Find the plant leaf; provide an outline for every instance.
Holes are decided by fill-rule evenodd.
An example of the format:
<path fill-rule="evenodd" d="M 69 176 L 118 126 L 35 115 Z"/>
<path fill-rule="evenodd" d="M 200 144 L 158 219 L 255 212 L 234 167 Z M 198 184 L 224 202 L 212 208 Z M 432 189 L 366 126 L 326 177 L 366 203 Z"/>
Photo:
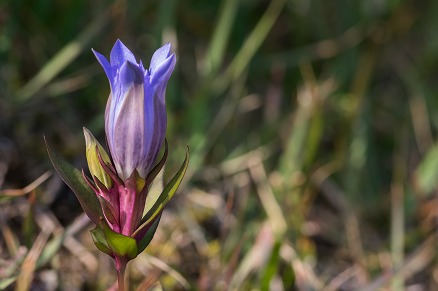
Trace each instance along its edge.
<path fill-rule="evenodd" d="M 173 196 L 178 188 L 186 172 L 188 166 L 189 160 L 189 149 L 187 146 L 186 156 L 184 161 L 182 165 L 179 170 L 171 180 L 166 186 L 163 191 L 160 195 L 155 203 L 151 208 L 144 216 L 141 221 L 140 227 L 133 233 L 132 237 L 136 237 L 138 239 L 137 235 L 142 233 L 143 228 L 147 227 L 153 221 L 156 216 L 160 214 L 169 201 Z"/>
<path fill-rule="evenodd" d="M 94 229 L 90 230 L 91 235 L 94 243 L 99 250 L 111 256 L 112 256 L 112 252 L 109 246 L 104 233 L 102 229 L 98 226 L 97 225 Z"/>
<path fill-rule="evenodd" d="M 118 233 L 114 232 L 106 223 L 102 218 L 101 221 L 100 226 L 103 231 L 108 246 L 111 250 L 114 255 L 121 257 L 125 257 L 130 260 L 136 257 L 138 249 L 136 240 L 134 238 Z"/>
<path fill-rule="evenodd" d="M 15 282 L 17 278 L 16 276 L 12 276 L 14 277 L 5 278 L 1 279 L 0 282 L 0 290 L 4 290 Z"/>
<path fill-rule="evenodd" d="M 44 138 L 49 156 L 53 165 L 55 169 L 61 177 L 63 181 L 67 184 L 74 193 L 79 201 L 80 204 L 84 211 L 87 215 L 95 224 L 99 224 L 99 218 L 103 216 L 103 214 L 97 197 L 93 190 L 87 185 L 82 176 L 81 172 L 57 154 L 49 144 L 45 137 Z"/>
<path fill-rule="evenodd" d="M 140 254 L 149 244 L 153 238 L 157 229 L 159 222 L 161 218 L 161 213 L 152 223 L 144 236 L 138 243 L 138 254 Z"/>

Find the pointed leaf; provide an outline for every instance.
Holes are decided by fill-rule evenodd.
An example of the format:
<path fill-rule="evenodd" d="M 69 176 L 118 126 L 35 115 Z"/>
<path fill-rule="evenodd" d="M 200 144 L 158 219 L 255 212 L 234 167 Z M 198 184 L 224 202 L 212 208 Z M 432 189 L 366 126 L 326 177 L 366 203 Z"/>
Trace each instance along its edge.
<path fill-rule="evenodd" d="M 121 257 L 125 257 L 129 259 L 129 260 L 135 258 L 137 254 L 138 249 L 136 240 L 134 238 L 118 233 L 114 232 L 102 219 L 100 225 L 102 229 L 109 247 L 112 251 L 114 255 Z"/>
<path fill-rule="evenodd" d="M 57 154 L 49 144 L 45 137 L 44 138 L 49 156 L 53 165 L 55 169 L 61 177 L 63 181 L 67 184 L 74 193 L 79 201 L 82 208 L 87 215 L 95 224 L 99 224 L 99 217 L 102 217 L 103 215 L 97 196 L 84 180 L 81 172 Z"/>
<path fill-rule="evenodd" d="M 94 243 L 99 250 L 111 256 L 113 255 L 111 250 L 107 243 L 105 235 L 102 229 L 98 226 L 97 225 L 94 229 L 90 230 L 91 235 Z"/>
<path fill-rule="evenodd" d="M 189 148 L 187 147 L 186 157 L 180 169 L 166 186 L 163 191 L 160 195 L 155 203 L 142 219 L 140 227 L 131 235 L 135 238 L 137 234 L 142 232 L 143 228 L 148 226 L 152 222 L 156 216 L 160 214 L 169 201 L 173 196 L 178 188 L 186 172 L 188 166 L 189 160 Z"/>
<path fill-rule="evenodd" d="M 157 216 L 159 217 L 156 217 L 155 221 L 153 221 L 143 238 L 139 241 L 138 246 L 138 254 L 140 254 L 149 244 L 153 238 L 157 229 L 159 222 L 161 218 L 161 215 Z"/>

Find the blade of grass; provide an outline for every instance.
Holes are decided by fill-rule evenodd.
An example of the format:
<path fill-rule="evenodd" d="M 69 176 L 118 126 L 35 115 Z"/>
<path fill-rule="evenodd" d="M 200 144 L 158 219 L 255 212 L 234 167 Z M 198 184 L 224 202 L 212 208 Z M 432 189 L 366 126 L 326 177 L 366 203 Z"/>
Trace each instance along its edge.
<path fill-rule="evenodd" d="M 251 60 L 267 36 L 273 26 L 284 6 L 286 2 L 285 0 L 273 0 L 268 7 L 251 33 L 245 41 L 243 45 L 226 70 L 224 74 L 218 77 L 213 84 L 216 92 L 221 92 L 228 86 L 230 82 L 238 78 L 248 66 Z"/>
<path fill-rule="evenodd" d="M 177 0 L 164 0 L 159 2 L 160 3 L 158 11 L 158 15 L 156 23 L 155 34 L 158 44 L 162 43 L 164 37 L 164 41 L 167 41 L 164 34 L 172 27 L 174 26 L 175 16 L 174 16 L 177 6 Z M 173 46 L 177 44 L 172 42 Z"/>
<path fill-rule="evenodd" d="M 406 157 L 408 156 L 407 141 L 407 130 L 406 127 L 401 129 L 400 138 L 400 142 L 398 143 L 401 147 L 399 151 L 394 157 L 393 180 L 391 187 L 391 253 L 393 268 L 398 269 L 403 265 L 404 257 L 404 245 L 405 235 L 404 224 L 405 220 L 404 213 L 404 183 L 407 178 L 407 166 Z M 391 288 L 393 290 L 404 290 L 404 279 L 402 274 L 397 274 L 392 277 Z"/>
<path fill-rule="evenodd" d="M 231 33 L 237 12 L 239 0 L 224 0 L 222 3 L 222 8 L 216 25 L 213 34 L 207 54 L 206 68 L 204 70 L 206 76 L 212 75 L 216 73 L 220 67 L 223 61 L 225 53 L 225 49 L 228 43 L 229 37 Z"/>
<path fill-rule="evenodd" d="M 367 48 L 361 56 L 357 71 L 354 77 L 351 92 L 349 111 L 346 116 L 347 120 L 351 125 L 347 149 L 342 150 L 341 156 L 345 159 L 345 169 L 343 176 L 345 191 L 350 201 L 358 205 L 362 205 L 368 201 L 360 200 L 363 196 L 364 190 L 363 184 L 367 185 L 363 177 L 366 163 L 366 159 L 370 142 L 368 132 L 370 126 L 369 121 L 369 116 L 366 111 L 369 102 L 365 99 L 375 66 L 377 58 L 378 47 L 374 45 Z M 369 279 L 360 230 L 360 226 L 359 219 L 352 208 L 346 213 L 345 222 L 346 232 L 348 247 L 353 258 L 360 266 L 362 271 L 358 277 L 361 285 L 365 284 Z"/>
<path fill-rule="evenodd" d="M 92 22 L 85 29 L 77 38 L 70 42 L 59 51 L 29 82 L 18 91 L 15 97 L 15 101 L 19 103 L 23 103 L 31 98 L 54 78 L 64 69 L 77 58 L 82 51 L 87 48 L 88 50 L 89 43 L 94 40 L 108 22 L 110 18 L 111 7 L 103 13 Z"/>

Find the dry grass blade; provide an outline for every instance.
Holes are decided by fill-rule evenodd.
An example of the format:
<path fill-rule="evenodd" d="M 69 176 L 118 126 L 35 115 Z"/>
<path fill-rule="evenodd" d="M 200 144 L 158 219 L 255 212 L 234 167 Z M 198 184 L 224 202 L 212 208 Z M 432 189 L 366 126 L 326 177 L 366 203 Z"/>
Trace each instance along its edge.
<path fill-rule="evenodd" d="M 368 275 L 366 269 L 366 265 L 364 251 L 360 231 L 360 225 L 359 220 L 355 213 L 350 209 L 352 209 L 348 202 L 344 197 L 346 197 L 345 193 L 332 181 L 328 177 L 333 170 L 337 169 L 338 165 L 337 163 L 332 163 L 320 168 L 311 176 L 311 180 L 332 205 L 335 209 L 339 211 L 342 216 L 344 221 L 345 233 L 350 253 L 350 254 L 360 268 L 361 271 L 356 273 L 360 282 L 365 283 L 368 279 Z"/>
<path fill-rule="evenodd" d="M 155 269 L 148 273 L 148 274 L 146 277 L 140 284 L 137 288 L 136 290 L 138 291 L 142 291 L 151 290 L 156 283 L 157 283 L 160 273 L 161 275 L 161 270 L 157 269 Z"/>
<path fill-rule="evenodd" d="M 142 285 L 142 289 L 137 290 L 149 290 L 143 288 L 146 286 L 150 286 L 155 283 L 159 276 L 160 272 L 165 272 L 176 280 L 184 289 L 188 290 L 190 287 L 189 283 L 180 273 L 160 259 L 151 255 L 143 254 L 136 259 L 133 263 L 140 269 L 144 269 L 144 265 L 151 265 L 155 267 L 154 272 L 153 270 L 151 275 L 151 273 L 145 274 L 147 278 L 143 281 Z M 149 280 L 148 277 L 152 277 Z"/>
<path fill-rule="evenodd" d="M 9 253 L 11 256 L 15 256 L 17 254 L 18 248 L 19 247 L 18 240 L 14 233 L 8 225 L 4 216 L 4 213 L 0 212 L 0 230 L 2 234 L 2 236 L 4 240 Z"/>
<path fill-rule="evenodd" d="M 94 255 L 86 248 L 84 247 L 82 243 L 73 237 L 69 236 L 65 238 L 63 242 L 63 246 L 69 250 L 72 254 L 74 254 L 87 270 L 88 272 L 93 273 L 93 274 L 97 272 L 99 266 L 98 265 L 98 261 Z"/>
<path fill-rule="evenodd" d="M 41 229 L 48 227 L 53 229 L 57 236 L 63 236 L 62 245 L 74 255 L 84 266 L 88 272 L 93 273 L 97 272 L 98 266 L 98 262 L 95 256 L 89 251 L 75 238 L 73 236 L 77 233 L 85 228 L 90 222 L 89 218 L 84 214 L 80 216 L 66 229 L 64 229 L 53 213 L 48 210 L 37 212 L 36 221 Z"/>
<path fill-rule="evenodd" d="M 323 288 L 322 291 L 334 291 L 339 290 L 339 289 L 342 285 L 343 284 L 350 279 L 355 276 L 357 276 L 360 271 L 360 270 L 357 265 L 348 268 L 336 276 L 330 281 L 328 285 Z"/>
<path fill-rule="evenodd" d="M 436 234 L 432 234 L 420 247 L 418 247 L 414 253 L 407 258 L 400 268 L 396 269 L 389 273 L 384 274 L 380 276 L 372 282 L 365 287 L 359 290 L 364 291 L 369 291 L 378 290 L 383 287 L 390 283 L 391 279 L 395 276 L 401 276 L 407 279 L 422 271 L 433 261 L 435 257 L 437 237 Z"/>
<path fill-rule="evenodd" d="M 21 267 L 20 273 L 17 279 L 15 290 L 18 291 L 22 291 L 29 290 L 31 286 L 32 281 L 34 277 L 34 273 L 38 259 L 48 239 L 54 228 L 49 226 L 44 228 L 38 236 L 36 240 L 25 259 Z"/>
<path fill-rule="evenodd" d="M 21 189 L 10 189 L 2 190 L 0 191 L 0 195 L 7 196 L 21 196 L 25 195 L 29 193 L 35 189 L 44 182 L 52 175 L 52 171 L 47 171 L 33 182 L 27 186 Z"/>
<path fill-rule="evenodd" d="M 258 163 L 262 163 L 273 154 L 273 150 L 268 146 L 262 146 L 258 148 L 248 152 L 242 155 L 226 161 L 222 162 L 219 166 L 220 170 L 223 175 L 233 175 L 239 172 L 247 169 L 252 166 L 254 166 Z"/>
<path fill-rule="evenodd" d="M 245 256 L 241 262 L 233 277 L 231 281 L 229 290 L 241 290 L 242 285 L 251 273 L 265 265 L 268 260 L 272 250 L 275 240 L 275 234 L 271 227 L 271 222 L 267 222 L 262 225 L 255 242 L 252 246 L 250 250 Z"/>
<path fill-rule="evenodd" d="M 319 290 L 322 288 L 322 284 L 309 263 L 300 259 L 296 252 L 291 245 L 287 243 L 283 243 L 281 246 L 280 253 L 282 259 L 291 264 L 293 270 L 296 277 L 296 285 L 299 290 Z"/>
<path fill-rule="evenodd" d="M 204 233 L 201 227 L 194 217 L 194 214 L 192 209 L 188 207 L 183 208 L 178 206 L 178 210 L 182 220 L 185 225 L 192 240 L 198 252 L 202 254 L 208 254 L 208 243 Z"/>
<path fill-rule="evenodd" d="M 256 166 L 249 167 L 251 177 L 256 185 L 257 191 L 263 207 L 269 219 L 269 222 L 277 238 L 281 237 L 285 232 L 287 228 L 287 224 L 281 209 L 269 184 L 268 179 L 263 164 L 259 161 L 250 162 Z"/>

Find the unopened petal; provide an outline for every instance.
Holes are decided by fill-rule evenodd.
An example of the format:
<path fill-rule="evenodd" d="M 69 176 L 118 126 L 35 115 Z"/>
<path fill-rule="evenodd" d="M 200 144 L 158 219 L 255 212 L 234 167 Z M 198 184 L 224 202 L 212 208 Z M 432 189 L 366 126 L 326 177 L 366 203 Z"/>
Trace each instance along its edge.
<path fill-rule="evenodd" d="M 143 88 L 142 84 L 143 80 L 143 72 L 137 65 L 126 61 L 121 67 L 118 73 L 116 81 L 117 84 L 111 95 L 111 99 L 108 101 L 105 116 L 105 127 L 109 146 L 112 156 L 116 155 L 115 160 L 120 156 L 120 150 L 116 149 L 121 145 L 114 146 L 116 135 L 115 137 L 116 127 L 116 120 L 118 120 L 120 115 L 121 109 L 125 104 L 129 104 L 132 100 L 126 100 L 132 98 L 132 88 L 136 86 Z M 132 109 L 135 113 L 139 110 Z M 121 141 L 119 137 L 117 142 Z M 142 94 L 140 98 L 144 98 Z M 124 132 L 124 129 L 120 130 Z M 126 115 L 126 108 L 125 111 Z"/>
<path fill-rule="evenodd" d="M 116 74 L 116 73 L 109 62 L 108 61 L 104 56 L 93 49 L 92 50 L 92 51 L 99 62 L 103 68 L 106 74 L 110 84 L 111 88 L 114 89 L 114 78 Z"/>
<path fill-rule="evenodd" d="M 110 60 L 111 66 L 119 67 L 127 61 L 134 63 L 137 63 L 135 57 L 131 51 L 118 39 L 114 45 L 111 51 L 110 56 Z"/>
<path fill-rule="evenodd" d="M 144 102 L 143 85 L 139 84 L 132 87 L 120 105 L 120 111 L 114 123 L 114 136 L 113 140 L 110 144 L 117 171 L 123 180 L 127 179 L 137 167 L 144 153 L 144 118 L 143 114 L 139 113 L 139 108 L 142 108 Z"/>
<path fill-rule="evenodd" d="M 151 59 L 150 66 L 150 70 L 154 71 L 163 61 L 167 59 L 170 53 L 171 48 L 171 44 L 169 43 L 156 50 Z"/>
<path fill-rule="evenodd" d="M 154 87 L 158 87 L 161 83 L 166 83 L 165 86 L 170 76 L 174 69 L 176 61 L 176 58 L 174 54 L 172 54 L 155 68 L 155 70 L 151 70 L 151 83 Z"/>

